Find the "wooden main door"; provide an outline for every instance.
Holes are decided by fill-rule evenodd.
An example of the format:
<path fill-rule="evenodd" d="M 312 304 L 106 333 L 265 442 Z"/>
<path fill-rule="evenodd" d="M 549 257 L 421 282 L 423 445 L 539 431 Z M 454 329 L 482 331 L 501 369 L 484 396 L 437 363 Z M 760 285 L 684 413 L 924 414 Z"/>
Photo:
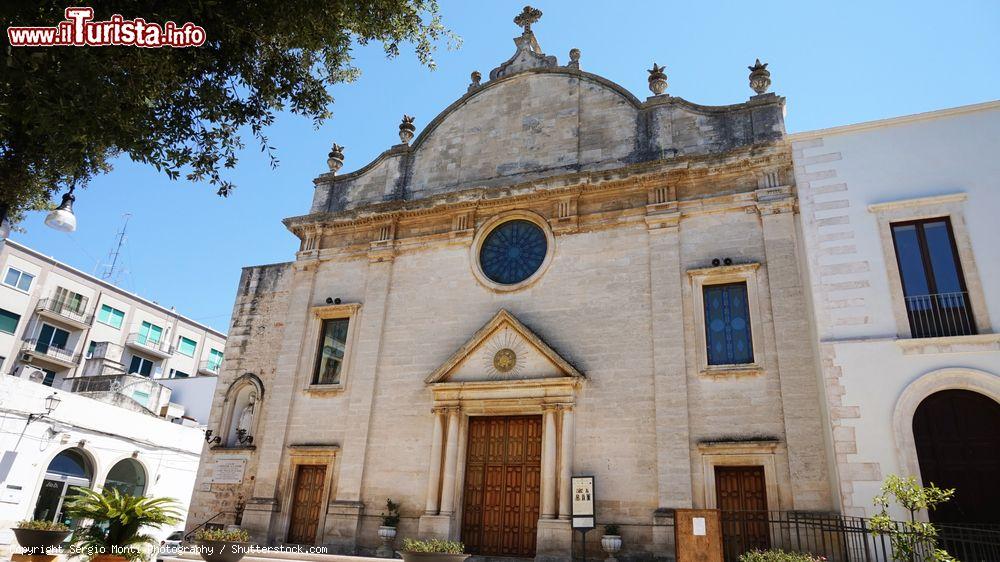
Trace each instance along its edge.
<path fill-rule="evenodd" d="M 298 465 L 295 480 L 291 512 L 291 521 L 288 536 L 288 542 L 294 544 L 315 544 L 323 500 L 323 493 L 326 471 L 326 465 Z"/>
<path fill-rule="evenodd" d="M 755 549 L 767 550 L 770 546 L 765 478 L 763 466 L 716 466 L 715 472 L 717 507 L 722 511 L 721 516 L 726 560 L 735 560 L 744 552 Z"/>
<path fill-rule="evenodd" d="M 470 554 L 521 557 L 533 557 L 535 553 L 537 524 L 539 514 L 542 420 L 540 416 L 511 416 L 507 417 L 470 417 L 462 521 L 462 539 Z"/>
<path fill-rule="evenodd" d="M 1000 471 L 1000 404 L 988 397 L 972 391 L 955 389 L 936 392 L 922 401 L 914 414 L 913 425 L 914 438 L 922 480 L 925 485 L 933 484 L 941 488 L 956 488 L 954 498 L 928 513 L 931 521 L 941 524 L 1000 523 L 1000 481 L 996 478 Z"/>

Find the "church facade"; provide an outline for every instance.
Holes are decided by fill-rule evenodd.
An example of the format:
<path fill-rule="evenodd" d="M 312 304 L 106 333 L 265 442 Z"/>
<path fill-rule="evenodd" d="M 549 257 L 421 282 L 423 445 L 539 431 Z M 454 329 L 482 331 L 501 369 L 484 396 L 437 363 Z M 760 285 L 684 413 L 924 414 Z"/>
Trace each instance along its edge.
<path fill-rule="evenodd" d="M 665 93 L 668 77 L 656 64 L 649 73 L 651 96 L 641 99 L 607 79 L 585 71 L 575 48 L 564 65 L 542 51 L 530 27 L 540 14 L 525 9 L 514 55 L 483 78 L 475 72 L 467 91 L 414 137 L 413 118 L 403 118 L 399 143 L 356 172 L 340 174 L 344 150 L 335 144 L 308 213 L 284 221 L 302 242 L 293 262 L 245 268 L 242 276 L 203 460 L 187 524 L 240 523 L 258 542 L 327 545 L 337 552 L 370 553 L 379 545 L 378 531 L 387 498 L 402 504 L 399 536 L 461 539 L 474 554 L 568 561 L 571 554 L 571 476 L 595 477 L 596 523 L 620 525 L 628 557 L 649 558 L 669 552 L 673 530 L 664 522 L 672 508 L 723 507 L 736 510 L 829 511 L 836 509 L 827 468 L 828 448 L 796 221 L 797 201 L 791 149 L 783 127 L 784 98 L 768 92 L 766 64 L 751 67 L 752 98 L 730 106 L 702 106 Z"/>

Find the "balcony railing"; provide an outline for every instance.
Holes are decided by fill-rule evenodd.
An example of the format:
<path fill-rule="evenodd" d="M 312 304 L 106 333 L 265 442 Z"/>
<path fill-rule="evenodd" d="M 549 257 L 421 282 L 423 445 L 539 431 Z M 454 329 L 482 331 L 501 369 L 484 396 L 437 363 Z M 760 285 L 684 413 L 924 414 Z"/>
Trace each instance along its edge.
<path fill-rule="evenodd" d="M 88 325 L 92 323 L 94 316 L 93 314 L 87 314 L 86 308 L 83 311 L 74 309 L 70 303 L 50 298 L 39 300 L 36 310 L 45 311 L 75 322 Z"/>
<path fill-rule="evenodd" d="M 155 353 L 162 356 L 171 355 L 174 350 L 167 340 L 162 339 L 155 341 L 147 335 L 136 332 L 129 334 L 126 344 Z"/>
<path fill-rule="evenodd" d="M 915 296 L 904 297 L 911 331 L 912 338 L 922 338 L 970 335 L 976 334 L 976 329 L 967 292 L 952 292 Z"/>
<path fill-rule="evenodd" d="M 206 360 L 206 361 L 200 361 L 199 372 L 211 374 L 218 374 L 220 370 L 221 366 L 221 362 L 219 361 Z"/>
<path fill-rule="evenodd" d="M 22 347 L 22 351 L 42 356 L 65 363 L 77 364 L 80 360 L 80 354 L 74 354 L 72 349 L 67 349 L 55 346 L 50 343 L 34 339 L 24 340 Z"/>

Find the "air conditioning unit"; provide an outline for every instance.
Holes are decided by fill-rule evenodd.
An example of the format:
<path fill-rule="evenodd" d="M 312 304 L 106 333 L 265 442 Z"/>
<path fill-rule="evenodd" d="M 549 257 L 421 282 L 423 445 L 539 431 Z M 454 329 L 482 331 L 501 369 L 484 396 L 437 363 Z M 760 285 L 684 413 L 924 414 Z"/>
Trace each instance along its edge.
<path fill-rule="evenodd" d="M 30 363 L 32 359 L 32 355 L 29 353 L 23 353 L 20 359 L 22 361 L 21 362 L 30 364 Z"/>
<path fill-rule="evenodd" d="M 20 377 L 36 383 L 42 383 L 46 377 L 46 373 L 40 369 L 26 365 L 21 370 Z"/>

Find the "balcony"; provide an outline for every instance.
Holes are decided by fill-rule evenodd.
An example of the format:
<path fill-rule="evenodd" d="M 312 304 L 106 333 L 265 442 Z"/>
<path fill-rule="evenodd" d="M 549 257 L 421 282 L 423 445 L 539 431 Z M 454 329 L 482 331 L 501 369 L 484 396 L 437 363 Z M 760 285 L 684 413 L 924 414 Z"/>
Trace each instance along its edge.
<path fill-rule="evenodd" d="M 973 335 L 977 333 L 967 292 L 953 292 L 904 297 L 911 333 L 912 338 L 926 338 Z"/>
<path fill-rule="evenodd" d="M 74 354 L 72 349 L 67 349 L 54 346 L 47 342 L 41 342 L 36 339 L 24 340 L 21 350 L 22 354 L 22 362 L 32 364 L 37 363 L 43 363 L 54 366 L 58 369 L 73 368 L 81 361 L 81 354 Z"/>
<path fill-rule="evenodd" d="M 88 327 L 92 324 L 94 318 L 94 314 L 88 314 L 86 310 L 75 310 L 70 303 L 50 298 L 39 300 L 35 311 L 41 316 L 49 318 L 78 329 L 84 329 Z"/>
<path fill-rule="evenodd" d="M 108 375 L 74 377 L 66 380 L 68 384 L 67 388 L 73 392 L 104 402 L 135 411 L 154 415 L 158 415 L 162 408 L 169 403 L 172 390 L 144 376 L 133 374 L 110 374 Z"/>
<path fill-rule="evenodd" d="M 165 340 L 154 341 L 148 335 L 144 335 L 137 332 L 132 332 L 128 337 L 126 341 L 126 345 L 131 348 L 153 355 L 160 358 L 167 358 L 173 354 L 174 348 Z"/>
<path fill-rule="evenodd" d="M 218 375 L 221 369 L 221 362 L 217 361 L 208 360 L 204 361 L 201 361 L 199 367 L 198 371 L 200 374 L 213 375 Z"/>

